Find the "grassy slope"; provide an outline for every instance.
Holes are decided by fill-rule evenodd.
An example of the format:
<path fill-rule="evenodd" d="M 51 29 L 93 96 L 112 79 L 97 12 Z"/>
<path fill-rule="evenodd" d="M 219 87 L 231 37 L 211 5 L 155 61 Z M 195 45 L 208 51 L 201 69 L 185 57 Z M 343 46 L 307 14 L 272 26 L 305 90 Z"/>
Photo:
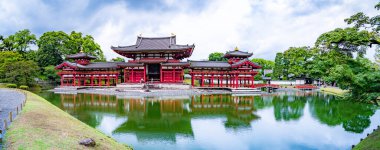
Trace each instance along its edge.
<path fill-rule="evenodd" d="M 357 145 L 356 145 L 354 149 L 357 150 L 379 150 L 380 148 L 380 130 L 378 129 L 377 129 Z"/>
<path fill-rule="evenodd" d="M 88 148 L 78 144 L 79 141 L 85 138 L 92 138 L 96 141 L 97 145 L 94 149 L 131 149 L 127 146 L 119 143 L 95 129 L 85 124 L 48 102 L 44 99 L 30 92 L 27 92 L 27 102 L 22 112 L 11 125 L 9 130 L 8 130 L 5 138 L 8 149 L 86 149 Z"/>
<path fill-rule="evenodd" d="M 331 88 L 327 87 L 325 88 L 320 88 L 320 91 L 324 92 L 338 96 L 343 97 L 345 93 L 349 92 L 347 90 L 343 90 L 336 88 Z"/>

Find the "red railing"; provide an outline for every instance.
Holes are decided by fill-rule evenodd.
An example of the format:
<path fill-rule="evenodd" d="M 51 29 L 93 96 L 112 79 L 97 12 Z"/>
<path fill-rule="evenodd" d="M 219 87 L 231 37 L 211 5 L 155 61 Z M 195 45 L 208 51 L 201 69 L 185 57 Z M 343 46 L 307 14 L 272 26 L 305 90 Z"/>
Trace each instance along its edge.
<path fill-rule="evenodd" d="M 256 88 L 269 87 L 275 88 L 279 88 L 281 86 L 274 84 L 254 84 L 255 89 Z"/>
<path fill-rule="evenodd" d="M 315 89 L 318 87 L 313 85 L 308 85 L 304 84 L 306 85 L 296 85 L 295 88 L 300 89 Z"/>

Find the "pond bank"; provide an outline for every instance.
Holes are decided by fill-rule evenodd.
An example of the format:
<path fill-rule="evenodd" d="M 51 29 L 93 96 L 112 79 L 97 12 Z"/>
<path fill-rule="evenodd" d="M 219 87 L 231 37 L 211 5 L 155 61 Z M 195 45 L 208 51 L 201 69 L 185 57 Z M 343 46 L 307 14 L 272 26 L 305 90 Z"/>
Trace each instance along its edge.
<path fill-rule="evenodd" d="M 324 88 L 320 88 L 320 91 L 323 92 L 337 96 L 342 97 L 344 97 L 344 94 L 348 92 L 347 90 L 343 90 L 339 88 L 333 87 L 326 87 Z"/>
<path fill-rule="evenodd" d="M 377 128 L 377 129 L 372 132 L 374 133 L 369 134 L 366 138 L 353 148 L 355 150 L 376 150 L 380 149 L 380 128 Z"/>
<path fill-rule="evenodd" d="M 96 149 L 132 149 L 129 147 L 119 143 L 95 129 L 76 119 L 39 96 L 33 93 L 26 91 L 27 95 L 27 101 L 25 106 L 18 118 L 13 122 L 6 134 L 5 139 L 5 144 L 7 149 L 82 149 L 87 148 L 79 144 L 79 141 L 88 138 L 94 139 L 96 143 Z"/>

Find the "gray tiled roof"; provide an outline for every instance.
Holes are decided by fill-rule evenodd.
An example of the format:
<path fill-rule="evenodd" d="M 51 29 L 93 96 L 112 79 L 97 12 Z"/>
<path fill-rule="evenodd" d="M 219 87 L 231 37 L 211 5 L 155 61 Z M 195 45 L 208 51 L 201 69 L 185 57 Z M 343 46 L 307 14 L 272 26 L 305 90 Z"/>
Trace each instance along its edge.
<path fill-rule="evenodd" d="M 144 51 L 153 51 L 172 50 L 186 50 L 190 48 L 194 48 L 196 46 L 192 45 L 177 45 L 176 42 L 176 36 L 171 36 L 169 37 L 138 37 L 135 45 L 123 46 L 119 46 L 115 47 L 111 46 L 111 49 L 117 51 L 131 52 Z"/>
<path fill-rule="evenodd" d="M 235 51 L 230 51 L 225 54 L 224 57 L 228 58 L 229 57 L 235 57 L 233 56 L 238 57 L 249 57 L 253 55 L 253 53 L 250 53 L 237 50 L 233 50 Z"/>
<path fill-rule="evenodd" d="M 185 66 L 190 64 L 187 62 L 178 62 L 176 63 L 163 63 L 162 66 Z"/>
<path fill-rule="evenodd" d="M 80 53 L 69 55 L 66 56 L 66 59 L 84 59 L 82 58 L 87 59 L 96 59 L 96 57 L 89 54 L 80 52 Z"/>
<path fill-rule="evenodd" d="M 222 61 L 190 61 L 190 68 L 230 68 L 231 66 L 228 62 Z"/>
<path fill-rule="evenodd" d="M 63 62 L 68 64 L 70 64 L 68 65 L 74 66 L 80 69 L 113 69 L 118 68 L 118 63 L 120 62 L 94 62 L 90 63 L 87 65 L 83 65 L 71 62 L 65 61 L 67 62 Z"/>

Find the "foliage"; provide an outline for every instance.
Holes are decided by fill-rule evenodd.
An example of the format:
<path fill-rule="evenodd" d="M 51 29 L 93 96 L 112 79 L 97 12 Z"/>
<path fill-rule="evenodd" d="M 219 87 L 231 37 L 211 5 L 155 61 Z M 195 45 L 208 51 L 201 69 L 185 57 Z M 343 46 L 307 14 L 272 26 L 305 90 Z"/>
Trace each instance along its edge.
<path fill-rule="evenodd" d="M 210 62 L 211 61 L 227 61 L 227 58 L 222 57 L 224 56 L 224 53 L 218 52 L 212 52 L 214 53 L 210 53 L 208 58 Z"/>
<path fill-rule="evenodd" d="M 37 53 L 37 60 L 40 67 L 45 67 L 49 65 L 57 65 L 63 62 L 65 55 L 74 54 L 80 52 L 82 49 L 84 53 L 88 53 L 98 58 L 94 61 L 105 61 L 105 58 L 101 50 L 99 45 L 94 40 L 92 36 L 88 35 L 83 37 L 81 32 L 72 31 L 70 35 L 69 35 L 62 31 L 52 31 L 50 32 L 45 32 L 40 38 L 37 43 L 39 49 Z"/>
<path fill-rule="evenodd" d="M 295 77 L 307 75 L 307 71 L 308 65 L 310 61 L 309 59 L 311 58 L 310 48 L 308 47 L 290 47 L 289 49 L 284 52 L 284 62 L 288 65 L 287 70 L 288 74 L 292 74 L 294 78 Z"/>
<path fill-rule="evenodd" d="M 60 82 L 60 76 L 58 76 L 58 70 L 55 69 L 55 66 L 51 65 L 44 67 L 41 72 L 42 72 L 41 75 L 42 75 L 41 77 L 45 80 L 56 82 L 56 83 Z"/>
<path fill-rule="evenodd" d="M 39 66 L 41 67 L 45 67 L 49 65 L 57 65 L 63 62 L 63 55 L 69 51 L 67 47 L 65 45 L 69 40 L 69 36 L 65 33 L 62 31 L 53 31 L 49 32 L 45 32 L 40 38 L 37 43 L 37 44 L 39 48 L 37 54 L 37 61 Z"/>
<path fill-rule="evenodd" d="M 255 80 L 262 80 L 263 79 L 262 75 L 263 77 L 262 71 L 258 71 L 258 75 L 257 73 L 254 77 Z"/>
<path fill-rule="evenodd" d="M 5 75 L 6 71 L 6 67 L 5 64 L 8 64 L 20 61 L 22 60 L 22 55 L 17 52 L 9 51 L 4 51 L 0 52 L 0 82 L 4 82 Z"/>
<path fill-rule="evenodd" d="M 8 36 L 7 38 L 3 38 L 2 41 L 3 41 L 0 45 L 0 50 L 5 51 L 16 51 L 22 54 L 26 53 L 26 52 L 31 50 L 30 48 L 31 46 L 36 44 L 36 36 L 29 31 L 28 29 L 24 29 L 17 32 L 13 35 Z"/>
<path fill-rule="evenodd" d="M 34 82 L 34 78 L 37 77 L 38 71 L 38 66 L 35 62 L 31 61 L 20 61 L 11 63 L 8 62 L 4 64 L 5 72 L 5 76 L 4 81 L 6 82 L 19 84 L 24 85 L 32 85 Z"/>
<path fill-rule="evenodd" d="M 66 46 L 68 51 L 66 51 L 63 53 L 67 55 L 70 54 L 74 54 L 80 52 L 82 49 L 83 51 L 84 52 L 90 54 L 98 58 L 94 61 L 105 61 L 105 58 L 103 53 L 100 47 L 100 45 L 95 42 L 93 37 L 90 35 L 86 35 L 84 36 L 83 37 L 81 32 L 78 32 L 72 31 L 69 36 L 69 39 L 65 45 Z"/>
<path fill-rule="evenodd" d="M 125 62 L 125 59 L 120 57 L 115 57 L 117 58 L 112 58 L 111 61 L 116 62 Z"/>
<path fill-rule="evenodd" d="M 272 69 L 274 68 L 274 64 L 275 64 L 273 61 L 267 60 L 260 58 L 253 58 L 251 61 L 255 63 L 256 63 L 261 66 L 263 70 L 266 69 Z"/>
<path fill-rule="evenodd" d="M 7 84 L 6 87 L 9 88 L 17 88 L 17 85 L 15 84 Z"/>
<path fill-rule="evenodd" d="M 355 28 L 346 28 L 344 29 L 338 28 L 334 30 L 323 34 L 319 36 L 315 44 L 316 46 L 317 47 L 324 51 L 335 50 L 339 52 L 348 56 L 353 57 L 353 53 L 358 52 L 359 56 L 363 56 L 365 54 L 366 50 L 369 46 L 372 34 L 369 32 L 365 30 L 360 31 L 359 29 Z"/>
<path fill-rule="evenodd" d="M 19 88 L 25 90 L 29 89 L 29 87 L 25 85 L 21 85 L 20 87 L 19 85 Z"/>
<path fill-rule="evenodd" d="M 285 68 L 285 64 L 283 56 L 283 53 L 277 53 L 275 58 L 275 62 L 273 70 L 273 75 L 271 76 L 275 79 L 279 79 L 285 75 L 287 76 Z"/>
<path fill-rule="evenodd" d="M 354 76 L 354 82 L 349 86 L 351 86 L 350 90 L 351 89 L 352 98 L 357 100 L 370 102 L 369 101 L 375 100 L 380 97 L 380 71 L 373 71 L 371 72 L 363 73 L 357 74 L 359 75 Z"/>

